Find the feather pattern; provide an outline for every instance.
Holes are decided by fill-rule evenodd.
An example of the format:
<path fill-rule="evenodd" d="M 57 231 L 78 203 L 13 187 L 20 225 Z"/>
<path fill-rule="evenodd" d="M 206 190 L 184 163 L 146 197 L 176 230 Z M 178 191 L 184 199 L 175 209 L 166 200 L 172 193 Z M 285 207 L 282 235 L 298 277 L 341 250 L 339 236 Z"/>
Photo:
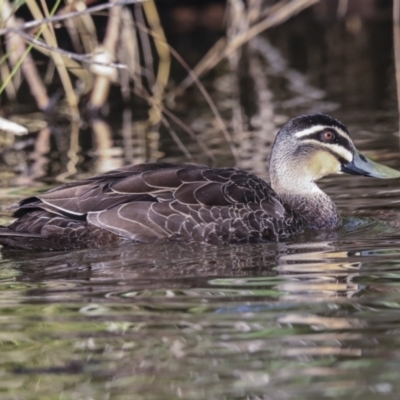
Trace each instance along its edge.
<path fill-rule="evenodd" d="M 253 175 L 234 168 L 216 169 L 203 166 L 188 164 L 179 165 L 154 163 L 137 165 L 119 169 L 88 179 L 64 185 L 39 195 L 25 199 L 13 207 L 13 216 L 19 219 L 8 227 L 0 228 L 0 243 L 13 247 L 56 249 L 99 247 L 124 241 L 149 242 L 163 240 L 180 240 L 188 242 L 205 242 L 214 244 L 265 241 L 274 241 L 292 236 L 302 230 L 302 224 L 296 221 L 295 215 L 265 182 Z"/>

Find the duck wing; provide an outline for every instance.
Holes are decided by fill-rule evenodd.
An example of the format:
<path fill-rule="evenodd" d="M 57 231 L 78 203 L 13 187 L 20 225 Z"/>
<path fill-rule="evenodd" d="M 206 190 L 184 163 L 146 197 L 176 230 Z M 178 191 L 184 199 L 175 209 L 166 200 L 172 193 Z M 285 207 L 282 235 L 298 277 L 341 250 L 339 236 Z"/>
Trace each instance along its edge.
<path fill-rule="evenodd" d="M 291 234 L 296 227 L 285 229 L 293 220 L 293 216 L 266 182 L 249 173 L 233 168 L 224 168 L 218 169 L 189 164 L 178 165 L 153 163 L 137 165 L 119 169 L 81 181 L 67 184 L 39 195 L 22 200 L 14 209 L 13 215 L 19 219 L 9 227 L 21 233 L 30 231 L 35 234 L 62 235 L 60 228 L 61 221 L 71 229 L 104 230 L 124 239 L 146 242 L 162 239 L 193 241 L 203 241 L 215 243 L 237 242 L 262 239 L 274 240 Z M 40 221 L 32 222 L 33 212 L 46 212 L 42 228 Z"/>

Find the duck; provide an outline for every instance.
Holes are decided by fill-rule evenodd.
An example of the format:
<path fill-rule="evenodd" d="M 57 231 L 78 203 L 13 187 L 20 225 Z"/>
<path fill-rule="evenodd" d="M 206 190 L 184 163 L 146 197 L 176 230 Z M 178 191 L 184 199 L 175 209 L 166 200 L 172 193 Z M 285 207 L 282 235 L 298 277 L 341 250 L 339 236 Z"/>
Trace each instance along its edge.
<path fill-rule="evenodd" d="M 357 150 L 345 125 L 333 117 L 323 114 L 312 114 L 293 118 L 280 129 L 272 146 L 269 166 L 270 184 L 246 171 L 235 168 L 216 168 L 192 164 L 149 163 L 126 166 L 86 179 L 65 184 L 40 194 L 26 198 L 7 209 L 16 220 L 7 226 L 0 226 L 0 244 L 5 247 L 30 250 L 66 250 L 103 247 L 125 243 L 156 243 L 162 241 L 181 241 L 189 243 L 199 242 L 214 245 L 284 241 L 306 231 L 336 230 L 343 224 L 332 199 L 319 188 L 316 182 L 327 175 L 343 173 L 385 179 L 400 178 L 400 172 L 370 160 Z"/>

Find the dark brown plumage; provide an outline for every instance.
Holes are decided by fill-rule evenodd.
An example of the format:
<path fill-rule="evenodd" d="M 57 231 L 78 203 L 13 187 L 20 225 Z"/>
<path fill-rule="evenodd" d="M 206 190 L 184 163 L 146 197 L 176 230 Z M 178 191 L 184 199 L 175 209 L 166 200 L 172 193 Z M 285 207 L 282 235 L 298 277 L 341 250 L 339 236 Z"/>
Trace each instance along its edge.
<path fill-rule="evenodd" d="M 116 170 L 85 180 L 64 185 L 37 196 L 24 199 L 14 207 L 13 216 L 19 218 L 13 224 L 0 229 L 0 243 L 7 246 L 29 249 L 75 249 L 89 247 L 100 247 L 125 241 L 148 242 L 160 240 L 180 240 L 188 242 L 206 242 L 215 244 L 247 242 L 285 238 L 301 230 L 301 224 L 293 224 L 293 213 L 281 203 L 278 197 L 265 182 L 253 175 L 237 169 L 214 169 L 199 165 L 141 164 Z"/>

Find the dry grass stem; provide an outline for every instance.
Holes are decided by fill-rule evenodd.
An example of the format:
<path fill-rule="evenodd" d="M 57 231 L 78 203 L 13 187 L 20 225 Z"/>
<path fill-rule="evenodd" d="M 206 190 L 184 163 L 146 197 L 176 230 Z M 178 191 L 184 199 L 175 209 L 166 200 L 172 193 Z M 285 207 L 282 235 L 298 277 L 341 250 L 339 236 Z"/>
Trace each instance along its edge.
<path fill-rule="evenodd" d="M 23 73 L 29 85 L 31 92 L 35 99 L 37 104 L 40 109 L 46 109 L 49 103 L 49 98 L 45 87 L 42 81 L 30 54 L 29 55 L 30 48 L 26 48 L 25 42 L 18 33 L 9 33 L 6 42 L 9 56 L 14 68 L 8 77 L 4 81 L 0 89 L 0 93 L 2 92 L 17 70 L 21 67 Z M 0 10 L 2 20 L 6 21 L 6 26 L 15 28 L 21 25 L 14 16 L 12 7 L 7 0 L 4 1 Z"/>
<path fill-rule="evenodd" d="M 106 35 L 103 42 L 103 45 L 97 48 L 95 52 L 94 59 L 96 61 L 104 62 L 106 64 L 114 61 L 119 39 L 120 30 L 121 10 L 121 6 L 114 6 L 110 10 L 107 26 Z M 92 71 L 97 75 L 94 83 L 90 101 L 92 107 L 97 108 L 103 107 L 107 100 L 111 82 L 116 79 L 116 72 L 115 68 L 104 66 L 103 67 L 92 65 Z M 117 2 L 111 0 L 112 4 Z"/>
<path fill-rule="evenodd" d="M 176 133 L 172 128 L 167 119 L 162 115 L 161 116 L 161 120 L 163 124 L 166 128 L 178 147 L 182 152 L 188 159 L 193 159 L 193 157 L 189 150 L 187 148 L 180 139 L 178 135 Z"/>
<path fill-rule="evenodd" d="M 154 86 L 152 89 L 155 97 L 160 101 L 163 99 L 164 91 L 168 82 L 171 62 L 169 46 L 167 44 L 166 38 L 159 17 L 158 12 L 154 3 L 154 0 L 149 0 L 143 4 L 143 6 L 147 20 L 153 33 L 154 42 L 159 59 L 158 69 Z"/>
<path fill-rule="evenodd" d="M 98 44 L 96 33 L 96 28 L 92 16 L 89 14 L 82 14 L 81 16 L 74 18 L 66 19 L 64 23 L 70 36 L 75 52 L 80 53 L 92 53 Z M 72 9 L 76 9 L 78 11 L 83 11 L 87 9 L 85 2 L 80 0 L 76 1 L 68 0 L 69 4 L 57 14 L 62 14 Z"/>
<path fill-rule="evenodd" d="M 110 63 L 93 60 L 91 54 L 79 54 L 48 45 L 47 43 L 28 34 L 21 32 L 20 35 L 28 42 L 34 45 L 35 49 L 42 52 L 44 54 L 50 54 L 50 52 L 54 52 L 58 53 L 63 56 L 65 61 L 65 59 L 71 59 L 87 64 L 91 64 L 101 66 L 110 67 L 116 69 L 126 69 L 126 65 L 121 63 L 116 63 L 110 62 Z M 70 68 L 73 69 L 77 64 L 73 66 Z M 41 50 L 48 50 L 47 52 Z M 73 71 L 70 72 L 73 73 Z"/>
<path fill-rule="evenodd" d="M 197 76 L 180 55 L 171 47 L 165 42 L 165 45 L 168 46 L 169 51 L 172 55 L 192 78 L 194 83 L 202 94 L 208 104 L 216 119 L 219 127 L 223 133 L 226 140 L 236 161 L 238 158 L 236 152 L 236 148 L 226 126 L 224 121 L 219 112 L 217 107 L 206 89 Z M 147 33 L 150 36 L 154 37 L 157 35 L 140 23 L 136 22 L 136 26 L 138 27 L 139 31 Z M 197 140 L 197 137 L 195 133 L 180 120 L 181 127 L 191 136 Z M 174 90 L 166 94 L 166 99 L 171 101 L 175 94 Z M 215 158 L 209 149 L 206 150 L 206 155 L 215 161 Z M 163 111 L 166 115 L 169 111 L 163 107 Z M 204 143 L 200 146 L 204 150 Z M 173 116 L 176 122 L 177 117 Z"/>
<path fill-rule="evenodd" d="M 145 27 L 145 19 L 143 13 L 143 8 L 140 6 L 135 6 L 135 17 L 141 44 L 143 51 L 144 64 L 145 68 L 144 70 L 144 74 L 150 87 L 155 86 L 155 75 L 153 70 L 154 60 L 152 52 L 150 38 L 151 32 L 146 29 L 140 29 L 140 27 Z M 171 51 L 170 47 L 169 49 L 170 53 Z"/>
<path fill-rule="evenodd" d="M 239 158 L 235 144 L 228 130 L 224 121 L 219 112 L 217 107 L 211 97 L 202 83 L 198 77 L 195 73 L 187 64 L 182 58 L 179 54 L 172 49 L 171 52 L 188 73 L 208 104 L 210 108 L 216 119 L 218 127 L 222 132 L 226 141 L 235 160 L 237 162 Z M 170 93 L 168 96 L 173 98 L 173 93 L 171 97 Z"/>
<path fill-rule="evenodd" d="M 194 139 L 202 150 L 210 159 L 214 165 L 216 161 L 215 157 L 212 152 L 193 130 L 188 126 L 180 119 L 165 107 L 161 104 L 153 103 L 153 106 L 159 107 L 159 112 L 164 114 L 170 119 L 177 125 L 193 139 Z M 152 97 L 143 89 L 141 91 L 134 89 L 135 94 L 149 102 L 152 102 Z M 188 152 L 189 155 L 191 153 L 186 149 L 184 153 Z M 166 120 L 162 118 L 163 123 Z M 183 147 L 185 145 L 180 141 Z M 192 158 L 191 154 L 189 158 Z"/>
<path fill-rule="evenodd" d="M 112 3 L 100 4 L 100 5 L 87 8 L 81 11 L 68 12 L 61 15 L 52 16 L 47 18 L 43 18 L 40 20 L 36 20 L 28 22 L 22 24 L 18 27 L 11 27 L 0 29 L 0 36 L 6 35 L 10 33 L 18 33 L 22 30 L 25 30 L 35 28 L 45 24 L 54 24 L 71 18 L 84 16 L 84 15 L 97 13 L 97 12 L 112 8 L 116 6 L 122 6 L 130 4 L 137 4 L 142 3 L 149 0 L 124 0 L 120 1 L 116 1 Z M 4 1 L 8 0 L 1 0 Z"/>
<path fill-rule="evenodd" d="M 213 68 L 225 58 L 229 56 L 251 39 L 267 29 L 282 23 L 303 10 L 319 2 L 319 0 L 293 0 L 289 2 L 283 0 L 274 7 L 270 9 L 267 17 L 234 37 L 228 42 L 226 38 L 220 39 L 208 52 L 193 70 L 193 74 L 189 75 L 173 92 L 174 95 L 181 95 L 189 86 L 193 84 L 193 75 L 199 77 Z"/>
<path fill-rule="evenodd" d="M 204 153 L 204 154 L 208 156 L 213 164 L 215 164 L 216 160 L 214 155 L 210 149 L 207 146 L 192 129 L 188 126 L 180 119 L 176 116 L 170 111 L 164 107 L 163 112 L 163 113 L 171 119 L 175 123 L 185 132 L 193 139 L 196 141 L 200 148 Z"/>
<path fill-rule="evenodd" d="M 148 119 L 137 124 L 128 121 L 132 116 L 132 111 L 124 113 L 123 138 L 125 146 L 135 145 L 144 147 L 129 151 L 125 149 L 125 160 L 130 161 L 139 153 L 147 160 L 157 160 L 161 155 L 159 126 L 163 124 L 183 154 L 190 160 L 193 156 L 173 129 L 177 126 L 197 142 L 200 149 L 215 163 L 215 158 L 212 152 L 195 132 L 165 107 L 165 103 L 184 92 L 186 88 L 194 83 L 208 104 L 216 120 L 212 121 L 222 135 L 214 138 L 220 140 L 223 136 L 237 164 L 242 160 L 238 152 L 241 144 L 239 135 L 232 136 L 210 95 L 200 81 L 199 77 L 216 66 L 222 60 L 229 57 L 232 65 L 240 59 L 240 54 L 237 50 L 268 28 L 280 24 L 306 8 L 315 4 L 320 0 L 282 0 L 269 7 L 265 6 L 265 0 L 228 0 L 231 10 L 227 37 L 218 41 L 194 69 L 190 68 L 177 52 L 168 45 L 154 0 L 109 0 L 107 4 L 88 7 L 93 1 L 65 0 L 65 6 L 58 11 L 58 15 L 52 15 L 62 0 L 57 0 L 52 11 L 48 11 L 46 0 L 26 0 L 26 4 L 36 21 L 19 24 L 15 22 L 6 25 L 5 29 L 0 29 L 0 35 L 18 38 L 19 43 L 12 46 L 24 50 L 17 56 L 25 76 L 31 58 L 27 53 L 33 47 L 52 59 L 46 74 L 46 81 L 52 82 L 55 67 L 60 77 L 65 91 L 73 121 L 79 121 L 78 100 L 82 94 L 90 93 L 90 105 L 96 109 L 102 109 L 109 100 L 109 93 L 112 82 L 118 82 L 125 106 L 130 108 L 131 96 L 137 95 L 146 100 L 148 105 Z M 100 158 L 101 169 L 113 163 L 108 159 L 112 144 L 110 128 L 95 121 L 93 128 L 98 138 L 98 147 Z M 178 87 L 167 93 L 167 88 L 170 78 L 171 56 L 175 57 L 188 74 Z M 54 24 L 63 20 L 68 31 L 75 53 L 58 48 Z M 91 14 L 103 10 L 109 10 L 105 37 L 102 44 L 98 44 L 96 28 Z M 70 161 L 66 173 L 59 176 L 60 180 L 76 173 L 78 142 L 78 130 L 71 137 Z M 34 93 L 41 80 L 37 72 L 26 78 Z M 262 65 L 256 64 L 251 71 L 256 78 L 262 75 Z M 40 108 L 45 108 L 50 104 L 47 95 L 41 94 Z M 79 78 L 80 91 L 74 88 L 70 73 Z M 16 90 L 11 87 L 7 88 L 10 98 L 16 95 Z M 128 8 L 122 7 L 128 4 L 134 4 L 134 17 Z M 1 65 L 0 73 L 4 76 L 9 72 Z M 38 29 L 35 36 L 26 29 Z M 341 0 L 340 7 L 347 6 L 347 1 Z M 398 78 L 398 94 L 400 99 L 400 78 Z M 259 81 L 260 92 L 266 91 Z M 399 0 L 394 0 L 395 7 L 399 7 Z M 395 49 L 400 47 L 395 38 Z M 83 68 L 82 64 L 88 64 L 90 68 Z M 7 5 L 9 0 L 4 0 Z"/>
<path fill-rule="evenodd" d="M 150 108 L 148 114 L 149 114 L 149 118 L 147 122 L 149 129 L 148 136 L 150 140 L 149 145 L 150 154 L 149 155 L 150 160 L 156 160 L 159 156 L 159 142 L 160 138 L 159 131 L 159 127 L 162 117 L 160 107 L 163 102 L 165 89 L 169 79 L 170 68 L 171 62 L 169 48 L 166 42 L 166 40 L 156 7 L 153 0 L 149 0 L 148 2 L 143 3 L 143 9 L 152 32 L 154 32 L 154 43 L 159 58 L 158 67 L 156 74 L 155 82 L 151 89 L 152 94 L 149 100 Z"/>
<path fill-rule="evenodd" d="M 64 88 L 70 109 L 72 119 L 77 121 L 79 120 L 78 101 L 76 94 L 75 94 L 73 86 L 63 59 L 59 53 L 51 52 L 51 56 L 55 64 Z M 48 45 L 54 47 L 58 47 L 56 36 L 52 25 L 44 25 L 42 26 L 44 38 Z M 43 14 L 35 0 L 27 0 L 26 3 L 34 18 L 37 20 L 43 19 Z M 50 13 L 44 0 L 40 2 L 47 18 L 50 18 Z M 53 9 L 54 11 L 57 7 L 57 3 Z"/>
<path fill-rule="evenodd" d="M 56 52 L 62 57 L 65 66 L 71 74 L 75 75 L 76 77 L 80 79 L 80 94 L 86 94 L 91 90 L 93 83 L 93 75 L 86 69 L 82 68 L 81 64 L 77 63 L 74 59 L 82 63 L 94 64 L 94 62 L 88 59 L 89 55 L 79 55 L 57 48 L 50 46 L 46 43 L 25 33 L 21 32 L 20 35 L 38 51 L 47 56 L 51 57 L 51 53 Z M 54 61 L 48 68 L 54 68 L 55 66 Z M 46 81 L 49 82 L 51 78 L 46 76 Z M 99 63 L 99 65 L 104 65 L 103 63 Z"/>
<path fill-rule="evenodd" d="M 141 70 L 139 48 L 134 21 L 131 13 L 128 9 L 124 8 L 121 17 L 121 25 L 120 38 L 117 55 L 118 55 L 118 60 L 126 68 L 119 70 L 122 95 L 127 104 L 130 97 L 130 81 L 131 79 L 136 87 L 142 87 Z"/>
<path fill-rule="evenodd" d="M 9 82 L 4 88 L 8 98 L 13 101 L 16 101 L 18 87 L 20 86 L 21 80 L 21 74 L 15 74 L 14 77 L 10 81 L 11 73 L 10 69 L 8 65 L 5 61 L 8 57 L 6 54 L 5 56 L 2 49 L 0 45 L 0 82 L 4 82 L 8 81 Z"/>

